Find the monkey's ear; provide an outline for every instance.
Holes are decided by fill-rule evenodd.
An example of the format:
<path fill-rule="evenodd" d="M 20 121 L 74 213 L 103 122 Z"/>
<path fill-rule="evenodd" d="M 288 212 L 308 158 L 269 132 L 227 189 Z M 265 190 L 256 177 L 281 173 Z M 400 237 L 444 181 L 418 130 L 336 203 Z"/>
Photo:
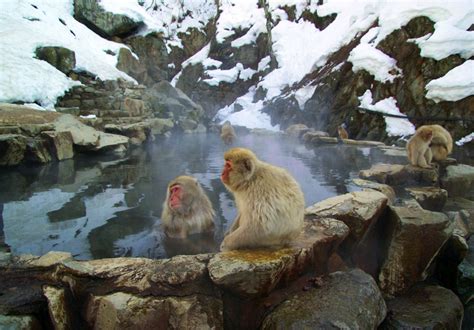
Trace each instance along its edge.
<path fill-rule="evenodd" d="M 253 170 L 253 162 L 249 159 L 244 159 L 243 163 L 246 170 L 250 172 L 254 171 Z"/>

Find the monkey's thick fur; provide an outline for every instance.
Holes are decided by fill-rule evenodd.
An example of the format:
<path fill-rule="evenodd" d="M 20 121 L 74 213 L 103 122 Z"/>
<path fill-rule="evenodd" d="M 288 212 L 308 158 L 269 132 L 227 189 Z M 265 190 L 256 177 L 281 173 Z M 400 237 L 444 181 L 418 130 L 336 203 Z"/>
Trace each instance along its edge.
<path fill-rule="evenodd" d="M 345 129 L 342 125 L 338 127 L 338 135 L 340 139 L 348 139 L 348 133 L 346 129 Z"/>
<path fill-rule="evenodd" d="M 432 159 L 432 153 L 430 148 L 430 144 L 432 140 L 432 135 L 433 133 L 430 127 L 422 126 L 417 129 L 414 135 L 408 140 L 407 145 L 407 155 L 410 162 L 413 166 L 418 166 L 424 168 L 430 168 L 430 164 Z"/>
<path fill-rule="evenodd" d="M 162 224 L 164 228 L 164 232 L 171 237 L 179 237 L 183 238 L 191 234 L 213 230 L 214 224 L 213 220 L 215 214 L 210 201 L 208 197 L 197 180 L 190 176 L 178 176 L 168 184 L 166 199 L 163 204 L 163 209 L 161 217 Z M 181 205 L 176 208 L 172 208 L 169 204 L 171 187 L 178 185 L 182 188 L 182 195 L 180 199 Z"/>
<path fill-rule="evenodd" d="M 226 166 L 223 171 L 221 178 L 227 189 L 233 193 L 238 211 L 237 217 L 225 237 L 221 245 L 221 251 L 238 249 L 286 245 L 300 234 L 303 226 L 305 201 L 304 196 L 298 184 L 286 170 L 269 164 L 259 160 L 253 152 L 244 148 L 232 148 L 225 153 Z"/>
<path fill-rule="evenodd" d="M 432 138 L 430 146 L 432 157 L 434 160 L 438 161 L 446 159 L 448 155 L 452 152 L 453 146 L 453 142 L 452 138 L 450 134 L 446 129 L 439 125 L 425 125 L 421 127 L 427 127 L 432 130 Z"/>

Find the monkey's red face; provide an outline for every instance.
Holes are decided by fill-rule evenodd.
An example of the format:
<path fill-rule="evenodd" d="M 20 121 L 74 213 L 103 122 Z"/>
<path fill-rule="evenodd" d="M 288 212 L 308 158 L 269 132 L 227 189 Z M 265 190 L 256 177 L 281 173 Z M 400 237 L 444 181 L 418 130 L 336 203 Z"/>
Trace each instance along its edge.
<path fill-rule="evenodd" d="M 178 184 L 175 184 L 169 187 L 169 194 L 168 205 L 171 209 L 175 210 L 181 207 L 181 202 L 183 195 L 183 191 L 182 187 Z"/>
<path fill-rule="evenodd" d="M 221 179 L 224 184 L 229 184 L 229 179 L 230 173 L 232 170 L 232 163 L 230 160 L 226 160 L 221 176 Z"/>

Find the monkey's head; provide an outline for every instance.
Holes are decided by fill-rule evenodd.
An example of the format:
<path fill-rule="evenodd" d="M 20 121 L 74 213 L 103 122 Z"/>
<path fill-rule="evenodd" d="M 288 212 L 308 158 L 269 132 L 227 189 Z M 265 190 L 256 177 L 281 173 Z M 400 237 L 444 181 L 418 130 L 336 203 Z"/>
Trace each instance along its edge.
<path fill-rule="evenodd" d="M 433 130 L 430 128 L 426 127 L 422 127 L 418 130 L 418 134 L 425 142 L 431 141 L 431 140 L 433 136 Z"/>
<path fill-rule="evenodd" d="M 258 161 L 257 157 L 253 152 L 248 149 L 244 148 L 232 148 L 227 151 L 224 155 L 225 163 L 224 168 L 221 175 L 221 179 L 224 184 L 231 190 L 236 190 L 242 184 L 249 181 L 254 174 L 256 165 Z"/>
<path fill-rule="evenodd" d="M 194 201 L 194 196 L 199 196 L 201 193 L 201 188 L 199 182 L 194 178 L 190 176 L 178 176 L 169 183 L 167 193 L 167 198 L 166 202 L 168 207 L 174 212 L 184 215 L 190 212 L 192 204 Z"/>

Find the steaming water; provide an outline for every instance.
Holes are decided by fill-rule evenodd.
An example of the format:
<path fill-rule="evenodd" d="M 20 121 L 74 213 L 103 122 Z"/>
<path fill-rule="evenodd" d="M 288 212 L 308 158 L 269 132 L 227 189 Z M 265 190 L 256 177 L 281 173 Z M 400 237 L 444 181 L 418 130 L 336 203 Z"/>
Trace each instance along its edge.
<path fill-rule="evenodd" d="M 233 198 L 220 181 L 220 173 L 223 166 L 223 154 L 226 148 L 215 134 L 202 135 L 185 135 L 156 141 L 142 148 L 134 149 L 126 159 L 120 159 L 88 155 L 44 166 L 0 170 L 0 213 L 3 217 L 5 240 L 15 254 L 28 253 L 41 256 L 51 250 L 71 252 L 76 259 L 93 259 L 124 256 L 140 256 L 154 258 L 164 258 L 179 254 L 191 254 L 217 251 L 225 231 L 232 222 L 236 214 Z M 249 147 L 263 160 L 288 169 L 300 184 L 304 193 L 307 206 L 324 199 L 359 189 L 351 184 L 351 179 L 357 177 L 359 170 L 368 168 L 375 162 L 406 163 L 406 157 L 385 157 L 378 148 L 354 147 L 339 145 L 323 146 L 312 150 L 287 138 L 276 136 L 245 135 L 239 138 L 235 146 Z M 207 235 L 194 235 L 187 239 L 168 239 L 160 231 L 160 216 L 168 182 L 173 178 L 183 174 L 192 175 L 198 179 L 209 196 L 216 211 L 215 233 Z"/>

